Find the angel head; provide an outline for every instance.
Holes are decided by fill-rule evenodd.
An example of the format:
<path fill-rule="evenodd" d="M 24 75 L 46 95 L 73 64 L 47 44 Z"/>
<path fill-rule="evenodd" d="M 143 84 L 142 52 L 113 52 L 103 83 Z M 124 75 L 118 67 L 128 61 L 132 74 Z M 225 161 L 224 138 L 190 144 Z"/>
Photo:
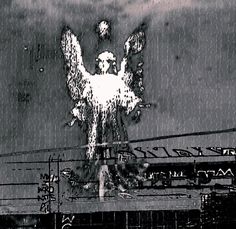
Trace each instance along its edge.
<path fill-rule="evenodd" d="M 104 74 L 111 73 L 108 71 L 112 70 L 112 73 L 115 74 L 117 73 L 116 61 L 117 59 L 115 55 L 111 52 L 109 51 L 105 51 L 101 53 L 100 53 L 96 59 L 98 70 L 100 74 Z"/>

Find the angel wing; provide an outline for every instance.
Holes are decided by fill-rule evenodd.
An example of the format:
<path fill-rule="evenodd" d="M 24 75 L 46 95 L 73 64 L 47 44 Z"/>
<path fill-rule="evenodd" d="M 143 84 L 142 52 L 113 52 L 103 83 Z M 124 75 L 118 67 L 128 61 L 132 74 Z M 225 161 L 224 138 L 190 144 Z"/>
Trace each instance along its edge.
<path fill-rule="evenodd" d="M 67 79 L 67 83 L 70 93 L 72 100 L 76 100 L 80 99 L 80 96 L 86 84 L 86 79 L 90 74 L 85 68 L 83 63 L 81 47 L 79 42 L 77 38 L 69 28 L 66 28 L 62 33 L 61 44 L 61 48 L 64 55 L 65 61 L 68 68 Z"/>
<path fill-rule="evenodd" d="M 142 97 L 144 89 L 143 84 L 143 68 L 142 52 L 144 48 L 146 43 L 146 39 L 144 30 L 142 28 L 138 28 L 129 36 L 125 43 L 124 48 L 124 56 L 121 62 L 121 66 L 120 68 L 119 75 L 122 76 L 122 77 L 126 84 L 128 86 L 132 89 L 137 96 Z"/>

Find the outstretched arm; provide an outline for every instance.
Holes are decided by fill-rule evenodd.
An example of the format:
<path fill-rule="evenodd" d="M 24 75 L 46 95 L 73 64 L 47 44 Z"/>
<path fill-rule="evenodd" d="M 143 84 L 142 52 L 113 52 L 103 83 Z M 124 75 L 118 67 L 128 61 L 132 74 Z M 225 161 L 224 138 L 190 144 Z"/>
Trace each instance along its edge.
<path fill-rule="evenodd" d="M 120 70 L 118 74 L 124 81 L 127 86 L 129 86 L 133 79 L 133 73 L 127 69 L 128 67 L 128 60 L 126 56 L 124 56 L 121 62 Z"/>
<path fill-rule="evenodd" d="M 120 71 L 121 74 L 124 74 L 127 68 L 128 64 L 127 57 L 126 56 L 124 57 L 123 58 L 121 62 Z"/>
<path fill-rule="evenodd" d="M 130 53 L 130 38 L 128 38 L 124 45 L 124 56 L 121 62 L 120 70 L 119 73 L 121 77 L 123 77 L 126 83 L 129 83 L 129 81 L 133 80 L 130 78 L 132 74 L 126 74 L 129 72 L 127 71 L 128 65 L 128 57 Z"/>

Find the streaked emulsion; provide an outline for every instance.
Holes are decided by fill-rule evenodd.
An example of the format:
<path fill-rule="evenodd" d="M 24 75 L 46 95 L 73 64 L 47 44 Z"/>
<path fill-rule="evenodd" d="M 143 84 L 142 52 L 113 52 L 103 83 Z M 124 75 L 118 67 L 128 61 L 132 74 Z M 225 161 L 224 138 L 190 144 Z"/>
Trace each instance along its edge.
<path fill-rule="evenodd" d="M 119 71 L 117 68 L 117 57 L 110 51 L 106 50 L 99 54 L 96 59 L 97 71 L 93 74 L 88 72 L 84 65 L 81 48 L 79 41 L 75 34 L 68 28 L 63 31 L 61 45 L 65 60 L 68 67 L 67 78 L 67 84 L 71 97 L 75 101 L 75 105 L 71 112 L 74 117 L 70 123 L 71 127 L 77 121 L 86 122 L 88 129 L 88 148 L 86 154 L 88 159 L 96 158 L 96 144 L 105 142 L 120 141 L 122 137 L 127 136 L 124 124 L 120 119 L 119 113 L 123 111 L 127 117 L 137 106 L 143 102 L 141 94 L 144 89 L 142 81 L 142 67 L 143 63 L 138 63 L 135 71 L 130 66 L 133 56 L 141 52 L 145 45 L 145 33 L 141 30 L 136 30 L 126 41 L 124 47 L 124 56 L 121 62 Z"/>

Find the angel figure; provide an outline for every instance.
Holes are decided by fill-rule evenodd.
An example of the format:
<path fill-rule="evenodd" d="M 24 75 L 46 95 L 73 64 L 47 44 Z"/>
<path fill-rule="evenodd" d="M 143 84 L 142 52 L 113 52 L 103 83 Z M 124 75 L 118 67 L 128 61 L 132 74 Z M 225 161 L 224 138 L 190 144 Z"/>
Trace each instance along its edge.
<path fill-rule="evenodd" d="M 99 54 L 96 59 L 97 71 L 94 75 L 87 71 L 84 65 L 82 56 L 81 47 L 79 41 L 70 29 L 67 28 L 62 35 L 61 45 L 62 49 L 68 69 L 67 78 L 67 83 L 71 97 L 75 102 L 75 106 L 71 112 L 74 117 L 69 125 L 73 125 L 76 120 L 88 123 L 88 146 L 86 154 L 88 159 L 93 159 L 96 155 L 96 144 L 101 143 L 121 140 L 121 136 L 124 128 L 119 125 L 117 118 L 120 109 L 124 110 L 125 114 L 129 115 L 142 100 L 134 91 L 133 82 L 135 80 L 139 80 L 138 85 L 140 91 L 143 91 L 142 78 L 137 79 L 137 77 L 134 79 L 134 72 L 128 67 L 128 62 L 131 56 L 140 52 L 143 50 L 145 43 L 145 35 L 143 31 L 137 31 L 129 37 L 125 43 L 124 48 L 125 53 L 121 62 L 120 71 L 117 70 L 117 60 L 115 55 L 111 52 L 107 50 Z M 142 72 L 142 64 L 139 64 L 136 73 Z M 113 136 L 109 133 L 109 129 L 112 130 Z"/>
<path fill-rule="evenodd" d="M 117 57 L 111 52 L 106 50 L 98 55 L 96 59 L 96 63 L 97 71 L 93 74 L 87 71 L 83 62 L 81 47 L 79 41 L 70 28 L 66 28 L 62 33 L 61 46 L 65 59 L 68 70 L 67 77 L 67 84 L 71 98 L 75 101 L 75 105 L 71 112 L 74 117 L 70 123 L 71 127 L 76 121 L 86 122 L 88 127 L 88 142 L 86 152 L 87 160 L 96 159 L 100 157 L 96 145 L 108 142 L 121 141 L 128 137 L 120 113 L 122 112 L 127 116 L 142 102 L 141 93 L 144 89 L 142 83 L 142 63 L 138 63 L 135 70 L 131 67 L 132 57 L 136 54 L 141 52 L 145 45 L 145 33 L 141 30 L 134 31 L 125 42 L 124 49 L 124 56 L 121 62 L 119 72 L 117 68 Z"/>

